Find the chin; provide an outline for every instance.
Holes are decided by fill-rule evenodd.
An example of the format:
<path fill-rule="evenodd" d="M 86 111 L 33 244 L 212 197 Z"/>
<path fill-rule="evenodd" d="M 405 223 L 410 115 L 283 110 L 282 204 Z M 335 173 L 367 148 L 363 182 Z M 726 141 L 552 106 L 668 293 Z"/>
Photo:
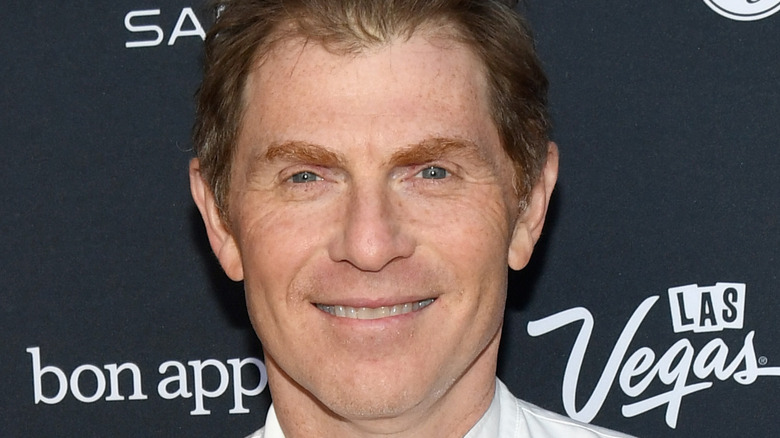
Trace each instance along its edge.
<path fill-rule="evenodd" d="M 403 370 L 414 370 L 416 367 L 406 367 L 402 366 L 395 366 L 392 372 L 378 373 L 376 369 L 366 372 L 355 369 L 350 372 L 336 378 L 338 384 L 331 380 L 319 386 L 323 391 L 313 391 L 313 395 L 324 405 L 337 416 L 350 420 L 359 420 L 386 419 L 401 416 L 430 401 L 437 385 L 434 375 L 426 376 L 411 372 L 404 376 Z"/>
<path fill-rule="evenodd" d="M 385 419 L 395 418 L 407 413 L 420 404 L 422 398 L 401 390 L 387 392 L 382 390 L 375 390 L 371 388 L 365 388 L 361 391 L 351 391 L 335 394 L 331 397 L 324 397 L 328 400 L 321 400 L 327 407 L 331 411 L 338 416 L 353 421 Z"/>

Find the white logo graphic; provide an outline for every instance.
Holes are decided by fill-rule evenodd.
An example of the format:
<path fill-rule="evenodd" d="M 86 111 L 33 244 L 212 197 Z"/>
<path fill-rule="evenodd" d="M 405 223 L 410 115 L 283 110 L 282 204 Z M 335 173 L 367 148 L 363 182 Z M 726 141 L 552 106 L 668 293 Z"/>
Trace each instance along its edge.
<path fill-rule="evenodd" d="M 780 0 L 704 0 L 704 3 L 708 5 L 714 11 L 723 16 L 738 21 L 753 21 L 762 19 L 772 15 L 780 11 Z"/>
<path fill-rule="evenodd" d="M 243 405 L 245 396 L 253 397 L 260 394 L 267 387 L 267 377 L 265 365 L 257 357 L 227 359 L 227 366 L 219 360 L 213 359 L 188 361 L 187 365 L 191 368 L 191 374 L 183 363 L 171 360 L 160 364 L 158 368 L 159 379 L 157 387 L 157 395 L 164 400 L 194 397 L 195 407 L 189 415 L 209 415 L 212 411 L 205 408 L 205 399 L 214 399 L 223 395 L 232 382 L 234 407 L 229 410 L 229 414 L 243 414 L 251 412 Z M 147 400 L 148 396 L 143 393 L 142 376 L 149 373 L 143 373 L 137 365 L 131 362 L 99 366 L 88 364 L 78 366 L 70 373 L 54 365 L 42 365 L 40 346 L 25 349 L 31 356 L 34 399 L 35 404 L 57 404 L 63 401 L 70 392 L 75 399 L 83 403 L 93 403 L 102 399 L 108 402 L 120 402 L 126 399 L 127 386 L 120 388 L 120 377 L 124 383 L 129 377 L 132 382 L 132 392 L 126 400 Z M 208 388 L 204 379 L 204 374 L 213 374 L 218 372 L 219 382 L 216 388 Z M 244 387 L 245 374 L 259 376 L 259 381 L 255 387 Z"/>
<path fill-rule="evenodd" d="M 142 48 L 159 46 L 163 42 L 165 35 L 163 28 L 156 23 L 156 19 L 161 16 L 161 9 L 149 9 L 147 10 L 136 10 L 128 12 L 125 16 L 124 23 L 126 30 L 141 37 L 145 37 L 147 39 L 139 39 L 136 37 L 131 41 L 125 41 L 125 48 Z M 170 34 L 167 45 L 172 47 L 180 37 L 198 37 L 203 41 L 205 38 L 205 32 L 198 18 L 192 8 L 186 7 L 181 10 L 176 24 Z"/>
<path fill-rule="evenodd" d="M 668 293 L 674 332 L 679 333 L 688 331 L 699 333 L 721 331 L 725 329 L 743 329 L 743 324 L 745 297 L 745 285 L 737 283 L 718 283 L 713 287 L 699 287 L 695 284 L 691 285 L 669 288 Z"/>
<path fill-rule="evenodd" d="M 676 428 L 682 400 L 685 396 L 710 388 L 717 381 L 733 380 L 742 385 L 753 384 L 760 376 L 780 376 L 780 367 L 761 367 L 766 364 L 766 357 L 758 358 L 753 345 L 754 330 L 747 333 L 737 353 L 729 358 L 730 347 L 720 338 L 711 339 L 698 352 L 688 338 L 680 339 L 660 355 L 648 347 L 639 347 L 629 353 L 629 347 L 643 322 L 660 297 L 654 295 L 644 300 L 629 319 L 617 340 L 592 393 L 583 406 L 578 409 L 575 400 L 583 362 L 595 323 L 592 314 L 585 308 L 577 307 L 528 323 L 527 330 L 530 336 L 540 336 L 573 323 L 583 324 L 574 342 L 564 373 L 562 391 L 563 406 L 569 417 L 589 423 L 597 415 L 616 379 L 623 393 L 638 401 L 622 406 L 622 413 L 626 418 L 636 416 L 666 404 L 665 420 L 669 427 Z M 697 333 L 742 328 L 745 297 L 745 283 L 718 283 L 710 288 L 692 285 L 670 288 L 668 292 L 674 333 L 692 332 Z M 644 394 L 657 381 L 668 390 L 657 394 Z"/>

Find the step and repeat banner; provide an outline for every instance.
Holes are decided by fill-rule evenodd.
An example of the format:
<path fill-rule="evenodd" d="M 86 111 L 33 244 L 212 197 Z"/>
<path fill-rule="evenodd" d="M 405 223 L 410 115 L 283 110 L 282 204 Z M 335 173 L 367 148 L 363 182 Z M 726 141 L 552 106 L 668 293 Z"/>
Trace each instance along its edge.
<path fill-rule="evenodd" d="M 705 0 L 650 2 L 571 0 L 524 1 L 520 6 L 531 22 L 550 82 L 554 137 L 561 150 L 561 173 L 545 232 L 529 268 L 512 274 L 498 374 L 516 395 L 552 410 L 643 437 L 707 437 L 768 436 L 780 429 L 780 278 L 780 152 L 780 0 Z M 75 1 L 69 2 L 9 0 L 2 9 L 0 60 L 1 145 L 0 348 L 0 437 L 77 436 L 151 437 L 244 436 L 262 425 L 270 399 L 261 350 L 245 314 L 241 285 L 227 280 L 210 252 L 203 227 L 189 194 L 187 175 L 195 91 L 199 81 L 202 39 L 211 19 L 200 2 L 171 0 Z"/>

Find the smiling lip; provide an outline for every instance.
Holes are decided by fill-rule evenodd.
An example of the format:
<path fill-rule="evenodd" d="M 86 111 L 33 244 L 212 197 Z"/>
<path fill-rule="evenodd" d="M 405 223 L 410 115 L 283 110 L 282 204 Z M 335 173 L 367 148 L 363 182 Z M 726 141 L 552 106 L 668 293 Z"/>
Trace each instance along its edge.
<path fill-rule="evenodd" d="M 434 302 L 433 298 L 389 306 L 383 306 L 374 308 L 370 307 L 354 307 L 339 305 L 331 305 L 317 304 L 316 307 L 325 312 L 336 317 L 356 319 L 371 320 L 401 315 L 417 311 L 422 309 Z"/>

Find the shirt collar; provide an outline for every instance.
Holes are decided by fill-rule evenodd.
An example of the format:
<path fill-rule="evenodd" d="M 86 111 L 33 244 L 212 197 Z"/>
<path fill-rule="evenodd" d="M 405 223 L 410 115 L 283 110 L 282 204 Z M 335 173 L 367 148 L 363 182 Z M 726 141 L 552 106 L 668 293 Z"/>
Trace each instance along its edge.
<path fill-rule="evenodd" d="M 501 427 L 501 402 L 500 395 L 504 385 L 496 378 L 495 390 L 493 399 L 488 409 L 479 420 L 463 438 L 492 438 L 502 436 L 500 433 Z"/>
<path fill-rule="evenodd" d="M 264 438 L 284 438 L 284 435 L 282 431 L 277 418 L 275 412 L 273 405 L 271 405 L 268 411 L 264 428 Z"/>

